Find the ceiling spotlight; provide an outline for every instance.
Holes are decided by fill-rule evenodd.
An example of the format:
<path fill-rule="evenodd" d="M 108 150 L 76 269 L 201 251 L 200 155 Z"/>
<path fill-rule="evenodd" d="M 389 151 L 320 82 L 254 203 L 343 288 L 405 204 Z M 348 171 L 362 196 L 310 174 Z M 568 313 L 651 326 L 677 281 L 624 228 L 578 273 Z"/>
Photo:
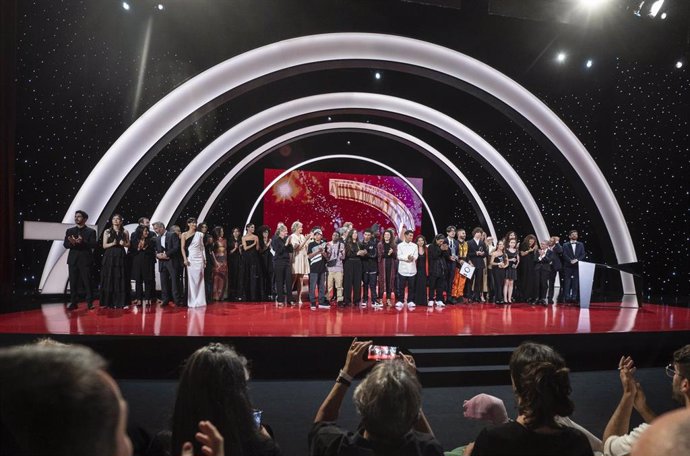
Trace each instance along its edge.
<path fill-rule="evenodd" d="M 130 7 L 129 3 L 125 2 L 123 2 L 122 5 L 123 9 L 129 11 L 131 7 Z"/>
<path fill-rule="evenodd" d="M 679 60 L 675 63 L 675 67 L 678 69 L 681 69 L 683 66 L 683 62 L 680 60 Z"/>
<path fill-rule="evenodd" d="M 649 12 L 649 17 L 654 18 L 656 17 L 659 11 L 663 5 L 664 4 L 664 0 L 656 0 L 651 6 Z"/>
<path fill-rule="evenodd" d="M 601 7 L 604 4 L 608 2 L 608 0 L 579 0 L 581 5 L 590 9 L 593 9 Z"/>
<path fill-rule="evenodd" d="M 379 72 L 376 72 L 374 76 L 376 80 L 380 80 L 382 76 L 381 75 Z"/>
<path fill-rule="evenodd" d="M 661 19 L 664 20 L 667 18 L 667 13 L 665 12 L 663 12 L 660 16 Z"/>
<path fill-rule="evenodd" d="M 589 58 L 586 62 L 585 66 L 588 68 L 591 68 L 593 64 L 593 61 L 590 59 Z"/>
<path fill-rule="evenodd" d="M 164 5 L 162 4 L 158 4 L 157 7 L 158 10 L 162 10 L 164 9 Z"/>
<path fill-rule="evenodd" d="M 566 54 L 563 52 L 559 52 L 556 57 L 556 60 L 560 63 L 561 63 L 565 62 L 566 58 Z"/>

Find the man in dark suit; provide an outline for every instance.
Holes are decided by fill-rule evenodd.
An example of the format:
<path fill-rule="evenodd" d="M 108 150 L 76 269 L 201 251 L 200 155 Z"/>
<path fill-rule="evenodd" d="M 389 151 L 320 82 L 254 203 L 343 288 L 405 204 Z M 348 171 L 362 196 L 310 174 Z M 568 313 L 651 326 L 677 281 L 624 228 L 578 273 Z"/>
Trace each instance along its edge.
<path fill-rule="evenodd" d="M 481 228 L 477 227 L 472 232 L 473 238 L 468 243 L 468 259 L 475 268 L 472 278 L 472 285 L 473 295 L 472 300 L 476 302 L 480 301 L 483 287 L 483 271 L 486 265 L 485 261 L 487 249 L 486 245 L 481 239 L 483 231 Z"/>
<path fill-rule="evenodd" d="M 180 280 L 182 265 L 182 259 L 180 247 L 180 240 L 177 234 L 173 232 L 165 231 L 165 225 L 161 222 L 156 222 L 152 225 L 157 235 L 156 242 L 156 257 L 159 262 L 159 269 L 161 285 L 161 305 L 165 306 L 172 300 L 178 307 L 183 305 Z"/>
<path fill-rule="evenodd" d="M 558 273 L 559 281 L 559 294 L 556 300 L 562 303 L 564 286 L 563 279 L 564 275 L 563 270 L 563 265 L 562 258 L 563 248 L 560 244 L 560 238 L 557 236 L 551 236 L 549 243 L 549 250 L 553 253 L 550 273 L 548 283 L 548 292 L 547 294 L 548 304 L 554 304 L 555 284 L 556 276 Z"/>
<path fill-rule="evenodd" d="M 535 270 L 535 275 L 537 295 L 537 299 L 536 304 L 541 304 L 546 306 L 547 302 L 546 298 L 547 294 L 548 280 L 552 270 L 553 256 L 554 256 L 553 252 L 549 250 L 548 241 L 542 241 L 538 250 L 534 252 Z M 527 256 L 526 259 L 531 257 Z"/>
<path fill-rule="evenodd" d="M 91 279 L 91 273 L 93 266 L 93 250 L 97 244 L 97 236 L 95 230 L 86 226 L 86 222 L 88 218 L 88 214 L 81 210 L 75 211 L 75 222 L 76 226 L 66 230 L 65 239 L 63 245 L 69 252 L 67 262 L 68 266 L 71 297 L 70 303 L 67 307 L 67 311 L 77 309 L 77 298 L 80 285 L 84 287 L 88 309 L 93 309 L 93 297 Z"/>
<path fill-rule="evenodd" d="M 565 288 L 564 297 L 565 302 L 576 302 L 579 298 L 579 262 L 585 258 L 585 247 L 583 243 L 578 240 L 578 233 L 576 229 L 569 232 L 569 241 L 564 244 L 563 249 L 564 275 Z"/>

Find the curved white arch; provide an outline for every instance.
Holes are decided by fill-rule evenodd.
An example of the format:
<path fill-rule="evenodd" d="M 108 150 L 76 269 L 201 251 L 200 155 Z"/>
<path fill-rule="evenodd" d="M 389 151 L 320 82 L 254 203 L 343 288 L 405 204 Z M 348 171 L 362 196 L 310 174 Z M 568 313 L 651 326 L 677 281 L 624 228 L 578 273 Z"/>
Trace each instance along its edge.
<path fill-rule="evenodd" d="M 292 131 L 270 141 L 247 155 L 229 171 L 217 185 L 202 208 L 198 220 L 204 220 L 213 205 L 229 182 L 253 162 L 259 159 L 280 145 L 304 136 L 334 130 L 347 130 L 370 131 L 390 135 L 407 141 L 435 156 L 461 180 L 479 207 L 485 220 L 489 231 L 493 237 L 497 239 L 496 233 L 489 213 L 482 199 L 474 187 L 464 174 L 455 165 L 436 149 L 418 138 L 402 131 L 381 125 L 361 122 L 331 122 L 315 125 Z M 422 195 L 418 194 L 431 218 L 435 233 L 438 232 L 431 210 Z M 380 165 L 404 179 L 402 175 L 394 169 L 377 161 L 366 159 Z M 252 209 L 252 215 L 262 195 Z M 303 162 L 298 167 L 309 163 Z"/>
<path fill-rule="evenodd" d="M 186 195 L 211 167 L 237 145 L 269 127 L 290 119 L 317 112 L 345 109 L 361 109 L 379 112 L 383 115 L 390 113 L 400 114 L 420 120 L 444 131 L 463 141 L 480 155 L 499 172 L 513 190 L 528 216 L 539 239 L 545 239 L 550 236 L 539 207 L 524 183 L 504 157 L 479 135 L 454 119 L 436 110 L 412 101 L 386 95 L 368 93 L 346 92 L 318 95 L 292 100 L 265 110 L 234 126 L 221 135 L 195 156 L 186 168 L 184 168 L 163 196 L 152 216 L 151 220 L 160 220 L 166 223 L 172 218 L 182 195 Z M 445 157 L 440 152 L 431 150 L 442 161 Z"/>
<path fill-rule="evenodd" d="M 432 223 L 434 233 L 438 233 L 435 219 L 426 201 L 419 190 L 404 176 L 396 170 L 378 161 L 362 156 L 347 154 L 332 154 L 334 155 L 321 156 L 306 160 L 291 167 L 285 170 L 275 178 L 265 187 L 257 198 L 250 211 L 244 226 L 249 224 L 257 207 L 265 195 L 278 181 L 291 172 L 302 167 L 315 162 L 332 159 L 350 159 L 370 162 L 382 167 L 393 173 L 404 181 L 407 186 L 411 188 L 414 193 L 419 197 L 428 213 Z M 202 221 L 206 214 L 202 211 L 198 219 Z"/>
<path fill-rule="evenodd" d="M 585 148 L 571 130 L 542 102 L 516 82 L 489 66 L 459 52 L 423 41 L 398 36 L 362 33 L 336 33 L 295 38 L 272 44 L 247 52 L 216 65 L 178 87 L 145 112 L 111 147 L 84 182 L 62 220 L 68 224 L 75 210 L 82 209 L 92 214 L 94 220 L 100 219 L 109 200 L 121 183 L 152 146 L 176 125 L 199 108 L 221 95 L 245 83 L 271 73 L 311 63 L 344 60 L 368 60 L 392 62 L 429 69 L 459 79 L 488 93 L 509 106 L 529 121 L 550 140 L 574 168 L 591 194 L 613 242 L 618 263 L 629 263 L 637 261 L 633 243 L 621 210 L 603 174 Z M 64 253 L 60 242 L 55 240 L 46 263 L 39 287 L 46 292 L 60 292 L 66 281 L 66 271 L 61 271 L 52 282 L 48 283 L 54 267 Z M 625 293 L 635 289 L 624 282 Z"/>

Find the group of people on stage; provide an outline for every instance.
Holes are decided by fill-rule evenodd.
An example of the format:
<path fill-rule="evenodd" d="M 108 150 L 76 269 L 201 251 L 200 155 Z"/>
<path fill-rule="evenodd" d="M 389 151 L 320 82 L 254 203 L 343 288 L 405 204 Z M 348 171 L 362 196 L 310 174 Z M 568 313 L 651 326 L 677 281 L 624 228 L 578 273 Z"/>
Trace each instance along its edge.
<path fill-rule="evenodd" d="M 360 232 L 348 222 L 333 231 L 328 242 L 321 227 L 314 227 L 305 235 L 303 223 L 296 221 L 289 228 L 280 222 L 273 237 L 268 226 L 246 225 L 244 234 L 234 227 L 228 240 L 221 225 L 210 231 L 205 223 L 200 224 L 193 218 L 187 219 L 187 230 L 183 232 L 175 224 L 168 231 L 163 223 L 141 218 L 132 235 L 124 228 L 122 217 L 116 213 L 102 236 L 103 257 L 101 270 L 100 301 L 103 307 L 125 308 L 131 305 L 150 304 L 155 294 L 155 266 L 158 261 L 161 286 L 161 304 L 194 307 L 204 306 L 210 301 L 275 301 L 284 304 L 301 303 L 303 280 L 308 277 L 309 301 L 312 308 L 328 308 L 332 302 L 342 306 L 357 305 L 381 308 L 385 305 L 413 308 L 417 303 L 440 307 L 450 304 L 470 302 L 490 302 L 506 304 L 518 301 L 546 305 L 554 302 L 555 277 L 560 276 L 560 302 L 576 302 L 578 298 L 578 262 L 585 258 L 585 247 L 573 229 L 563 245 L 557 236 L 539 242 L 533 234 L 520 241 L 513 230 L 497 242 L 481 228 L 473 229 L 469 240 L 464 229 L 448 226 L 444 234 L 437 234 L 431 241 L 409 229 L 397 234 L 395 229 L 380 230 L 376 225 Z M 66 231 L 64 246 L 70 251 L 68 257 L 71 300 L 68 309 L 76 308 L 79 289 L 84 288 L 88 307 L 92 309 L 94 297 L 90 279 L 93 266 L 93 250 L 97 245 L 96 231 L 86 226 L 88 215 L 82 210 L 75 213 L 75 226 Z M 132 297 L 131 281 L 136 283 Z"/>

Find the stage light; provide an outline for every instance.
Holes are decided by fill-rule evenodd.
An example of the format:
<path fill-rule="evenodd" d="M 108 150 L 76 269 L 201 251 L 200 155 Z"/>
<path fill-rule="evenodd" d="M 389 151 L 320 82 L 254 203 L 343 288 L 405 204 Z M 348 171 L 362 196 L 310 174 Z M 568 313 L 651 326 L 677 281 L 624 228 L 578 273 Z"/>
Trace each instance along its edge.
<path fill-rule="evenodd" d="M 593 64 L 593 61 L 590 59 L 589 58 L 586 62 L 585 66 L 588 68 L 591 68 Z"/>
<path fill-rule="evenodd" d="M 376 80 L 380 80 L 382 76 L 381 75 L 379 72 L 376 72 L 374 76 Z"/>
<path fill-rule="evenodd" d="M 663 21 L 664 20 L 667 18 L 667 13 L 665 12 L 661 14 L 660 17 Z"/>
<path fill-rule="evenodd" d="M 124 10 L 129 11 L 131 7 L 130 7 L 129 3 L 125 2 L 124 3 L 123 1 L 122 6 Z"/>
<path fill-rule="evenodd" d="M 660 10 L 664 3 L 664 0 L 656 0 L 651 6 L 649 12 L 649 17 L 655 18 Z"/>
<path fill-rule="evenodd" d="M 597 9 L 609 1 L 607 0 L 580 0 L 579 4 L 589 9 Z"/>
<path fill-rule="evenodd" d="M 158 4 L 157 7 L 158 10 L 162 10 L 164 9 L 164 5 L 162 4 Z"/>
<path fill-rule="evenodd" d="M 678 60 L 675 65 L 675 66 L 677 69 L 681 69 L 683 66 L 683 62 L 682 60 Z"/>
<path fill-rule="evenodd" d="M 565 61 L 567 56 L 566 55 L 564 52 L 559 52 L 556 57 L 556 60 L 560 63 L 566 62 Z"/>
<path fill-rule="evenodd" d="M 348 140 L 347 143 L 347 145 L 350 145 L 351 143 L 352 142 Z"/>

